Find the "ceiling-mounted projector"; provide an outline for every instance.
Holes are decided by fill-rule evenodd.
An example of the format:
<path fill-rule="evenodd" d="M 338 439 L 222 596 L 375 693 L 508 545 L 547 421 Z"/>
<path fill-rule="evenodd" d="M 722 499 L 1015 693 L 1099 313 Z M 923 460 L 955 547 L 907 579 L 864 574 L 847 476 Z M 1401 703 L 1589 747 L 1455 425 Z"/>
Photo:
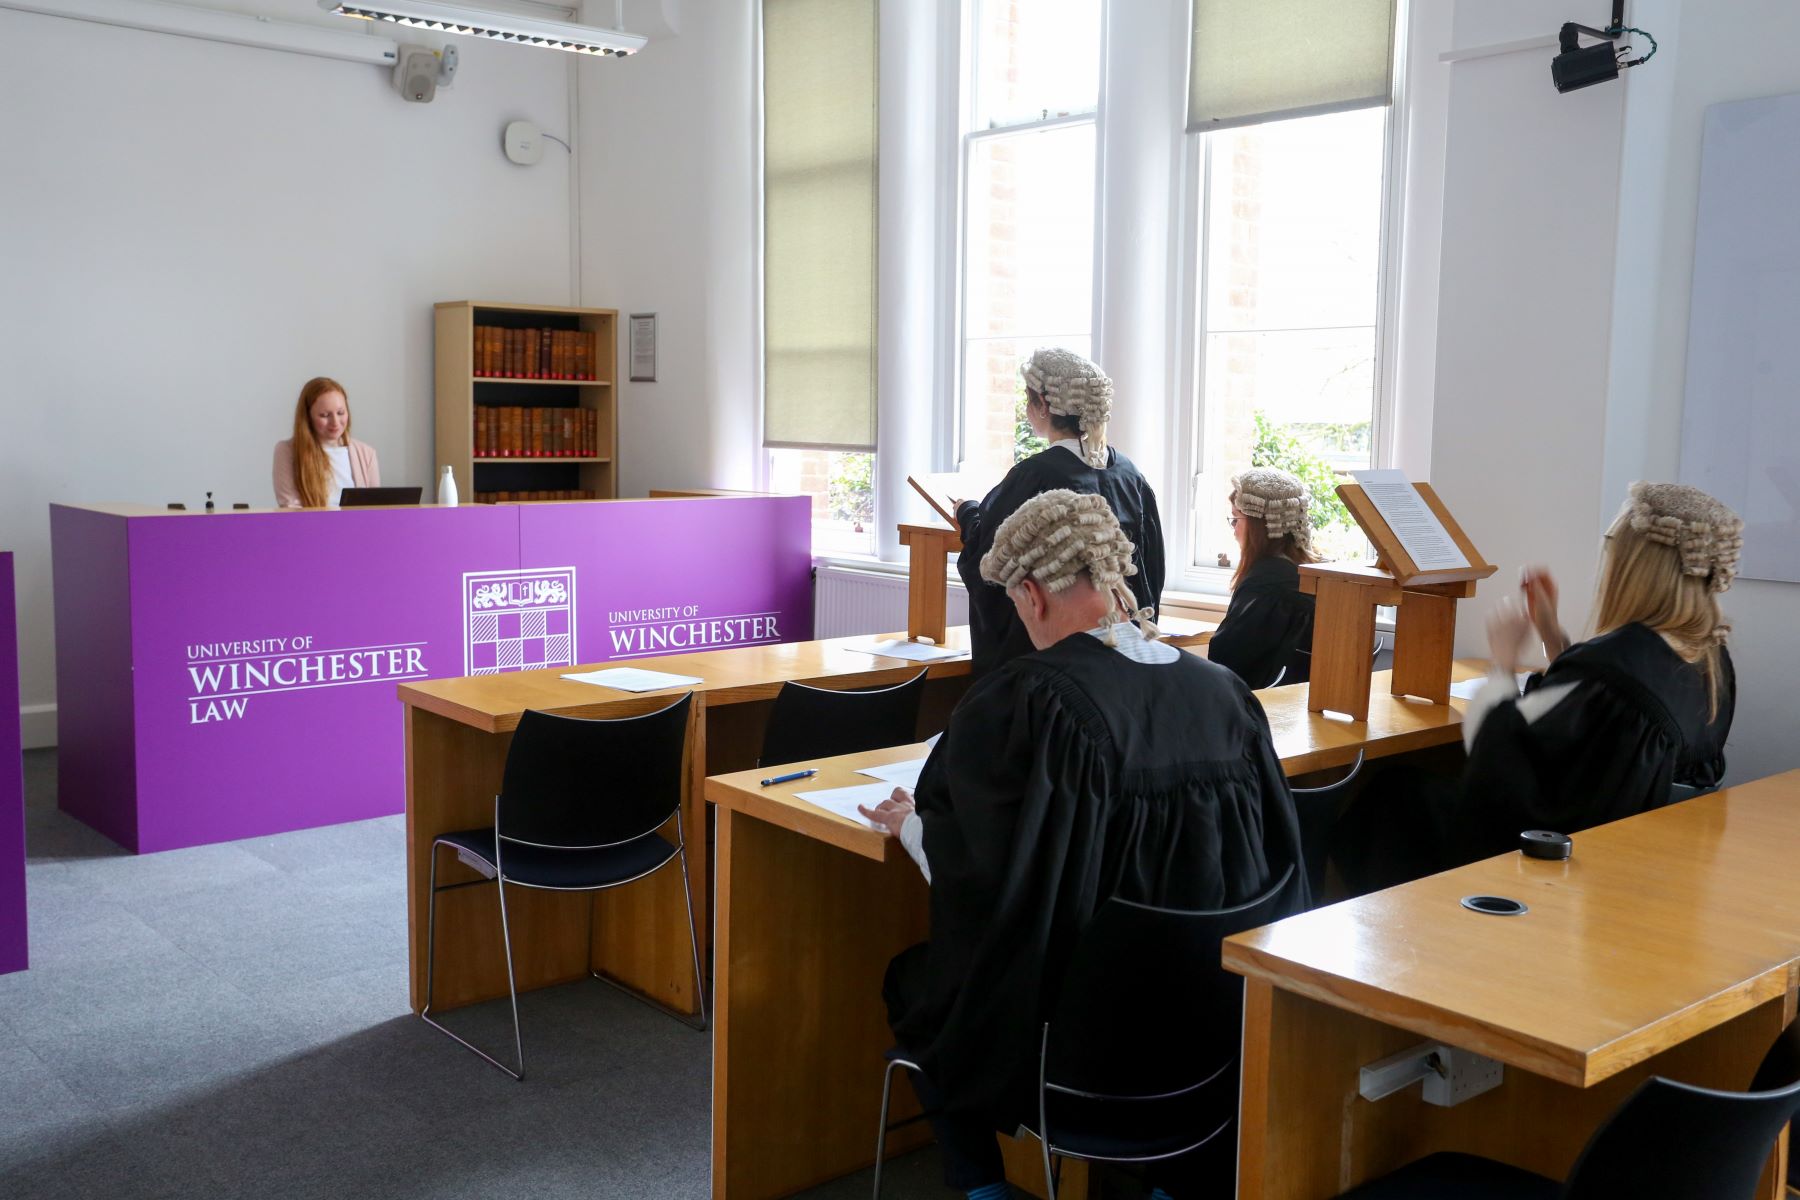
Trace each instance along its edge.
<path fill-rule="evenodd" d="M 389 22 L 400 26 L 586 54 L 624 56 L 644 48 L 647 38 L 614 30 L 548 21 L 427 0 L 319 0 L 320 7 L 328 12 L 360 19 Z"/>

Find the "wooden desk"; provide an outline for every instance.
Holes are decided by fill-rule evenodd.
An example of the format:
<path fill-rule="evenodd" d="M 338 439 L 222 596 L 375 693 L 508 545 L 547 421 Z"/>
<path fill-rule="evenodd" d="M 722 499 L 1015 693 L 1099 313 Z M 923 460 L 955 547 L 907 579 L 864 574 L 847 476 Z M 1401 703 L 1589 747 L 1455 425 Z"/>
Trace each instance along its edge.
<path fill-rule="evenodd" d="M 1569 862 L 1535 861 L 1514 853 L 1285 920 L 1226 941 L 1224 964 L 1247 977 L 1239 1196 L 1251 1200 L 1324 1199 L 1438 1149 L 1472 1151 L 1561 1179 L 1598 1123 L 1650 1073 L 1717 1088 L 1743 1089 L 1780 1028 L 1794 1016 L 1800 967 L 1800 770 L 1578 833 Z M 1425 1105 L 1416 1086 L 1374 1103 L 1358 1098 L 1358 1068 L 1426 1040 L 1466 1047 L 1507 1065 L 1503 1086 L 1452 1108 Z M 1522 917 L 1485 916 L 1463 910 L 1461 896 L 1499 893 L 1530 905 Z M 1767 1173 L 1760 1196 L 1779 1197 L 1778 1175 Z"/>
<path fill-rule="evenodd" d="M 398 687 L 405 709 L 408 902 L 412 1005 L 416 1012 L 424 1003 L 425 931 L 432 841 L 445 832 L 490 825 L 511 733 L 526 709 L 590 718 L 631 716 L 661 708 L 686 689 L 630 693 L 561 678 L 575 667 L 419 682 Z M 913 676 L 921 664 L 850 649 L 875 639 L 866 636 L 721 650 L 640 660 L 650 669 L 697 677 L 683 820 L 703 956 L 710 925 L 706 886 L 710 865 L 700 779 L 755 764 L 770 703 L 787 680 L 843 689 L 894 684 Z M 680 915 L 680 875 L 665 870 L 633 886 L 599 894 L 522 890 L 508 897 L 518 985 L 521 991 L 582 978 L 591 961 L 611 976 L 680 1011 L 695 1011 L 687 925 Z M 495 902 L 488 888 L 448 891 L 439 896 L 435 1007 L 447 1009 L 507 994 Z M 930 663 L 921 732 L 937 731 L 968 684 L 967 656 Z M 1210 637 L 1211 624 L 1189 620 L 1172 631 L 1181 644 L 1198 646 Z M 439 882 L 453 883 L 476 877 L 446 854 Z M 949 632 L 949 645 L 967 648 L 967 629 Z M 588 905 L 594 905 L 594 941 L 587 943 Z"/>
<path fill-rule="evenodd" d="M 922 756 L 919 746 L 818 761 L 818 777 L 762 789 L 763 770 L 708 777 L 704 797 L 717 808 L 712 1197 L 716 1200 L 760 1200 L 787 1195 L 871 1164 L 883 1053 L 892 1043 L 880 1000 L 881 981 L 892 955 L 928 936 L 927 887 L 909 856 L 885 834 L 794 799 L 795 792 L 872 782 L 856 768 Z M 1309 714 L 1305 684 L 1259 692 L 1285 769 L 1293 775 L 1351 762 L 1359 748 L 1374 758 L 1458 741 L 1461 699 L 1442 707 L 1390 697 L 1382 681 L 1376 688 L 1367 724 Z M 1077 1200 L 1083 1193 L 1079 1164 L 1064 1170 L 1063 1198 Z M 926 1132 L 916 1126 L 889 1140 L 895 1152 L 921 1142 Z M 1479 665 L 1458 664 L 1459 677 L 1479 673 Z M 910 1103 L 910 1089 L 896 1084 L 897 1102 Z"/>

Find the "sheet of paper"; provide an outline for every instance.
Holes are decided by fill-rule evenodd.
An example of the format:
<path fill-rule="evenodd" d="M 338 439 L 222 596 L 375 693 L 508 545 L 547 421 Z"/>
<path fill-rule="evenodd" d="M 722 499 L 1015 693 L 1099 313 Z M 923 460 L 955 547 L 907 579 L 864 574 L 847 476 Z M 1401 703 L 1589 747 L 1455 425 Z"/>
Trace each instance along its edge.
<path fill-rule="evenodd" d="M 969 653 L 966 649 L 923 644 L 905 640 L 896 639 L 885 641 L 849 645 L 845 648 L 858 652 L 897 658 L 911 661 L 926 662 L 959 657 Z"/>
<path fill-rule="evenodd" d="M 1420 571 L 1467 568 L 1470 564 L 1441 522 L 1401 470 L 1352 471 L 1352 475 Z"/>
<path fill-rule="evenodd" d="M 1489 676 L 1478 676 L 1452 683 L 1449 690 L 1451 696 L 1471 701 L 1487 682 Z M 1521 691 L 1532 672 L 1521 672 L 1516 674 L 1515 685 Z"/>
<path fill-rule="evenodd" d="M 975 470 L 963 472 L 909 475 L 908 482 L 950 526 L 956 527 L 955 507 L 957 502 L 968 500 L 980 502 L 1002 478 L 999 472 Z"/>
<path fill-rule="evenodd" d="M 796 797 L 834 814 L 860 824 L 876 827 L 875 823 L 869 821 L 856 809 L 859 804 L 872 809 L 891 796 L 894 785 L 888 781 L 869 784 L 795 793 Z"/>
<path fill-rule="evenodd" d="M 912 790 L 917 787 L 919 776 L 926 759 L 921 758 L 860 769 L 856 773 Z"/>
<path fill-rule="evenodd" d="M 580 673 L 563 674 L 561 678 L 632 692 L 644 692 L 697 685 L 704 681 L 700 678 L 632 668 L 610 668 Z"/>

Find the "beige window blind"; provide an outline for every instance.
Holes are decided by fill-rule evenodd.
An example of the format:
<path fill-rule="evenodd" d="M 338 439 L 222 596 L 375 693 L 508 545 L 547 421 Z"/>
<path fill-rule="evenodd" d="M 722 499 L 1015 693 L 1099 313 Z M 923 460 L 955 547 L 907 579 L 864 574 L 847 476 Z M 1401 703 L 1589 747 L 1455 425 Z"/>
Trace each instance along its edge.
<path fill-rule="evenodd" d="M 1368 107 L 1390 102 L 1396 0 L 1193 0 L 1193 24 L 1189 66 L 1188 130 L 1202 132 L 1281 119 Z"/>
<path fill-rule="evenodd" d="M 764 446 L 873 451 L 876 439 L 877 353 L 877 0 L 763 0 L 764 196 Z"/>

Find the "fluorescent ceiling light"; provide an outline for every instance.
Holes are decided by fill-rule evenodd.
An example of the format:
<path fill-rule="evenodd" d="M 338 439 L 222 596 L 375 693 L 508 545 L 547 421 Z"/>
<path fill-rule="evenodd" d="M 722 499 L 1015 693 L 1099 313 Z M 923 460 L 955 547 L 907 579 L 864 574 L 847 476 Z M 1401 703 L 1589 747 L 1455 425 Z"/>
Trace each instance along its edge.
<path fill-rule="evenodd" d="M 407 27 L 594 55 L 627 55 L 643 48 L 648 43 L 645 37 L 594 27 L 541 20 L 509 13 L 487 11 L 429 0 L 319 0 L 321 9 L 348 17 L 388 22 Z"/>
<path fill-rule="evenodd" d="M 160 33 L 372 64 L 393 66 L 397 59 L 397 44 L 391 39 L 343 30 L 273 20 L 249 15 L 158 0 L 0 0 L 2 8 Z"/>

